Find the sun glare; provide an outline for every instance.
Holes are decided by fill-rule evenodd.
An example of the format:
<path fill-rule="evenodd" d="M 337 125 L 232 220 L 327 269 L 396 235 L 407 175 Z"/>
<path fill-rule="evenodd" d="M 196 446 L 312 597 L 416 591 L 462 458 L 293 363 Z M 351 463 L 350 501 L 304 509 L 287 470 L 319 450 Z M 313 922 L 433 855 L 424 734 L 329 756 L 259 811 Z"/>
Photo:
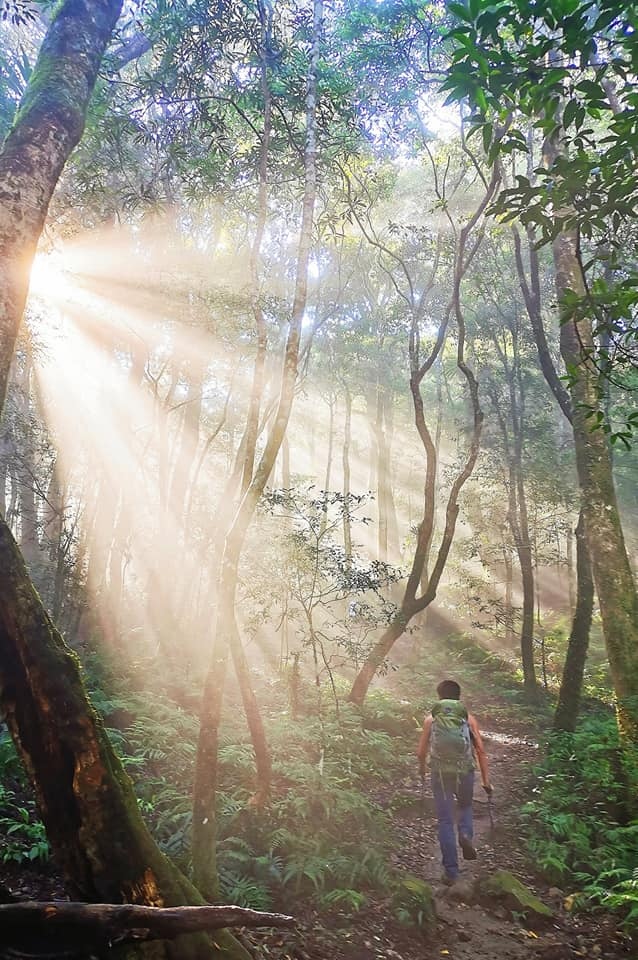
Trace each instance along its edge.
<path fill-rule="evenodd" d="M 72 281 L 68 272 L 65 268 L 64 257 L 60 254 L 54 252 L 50 253 L 38 252 L 34 259 L 30 279 L 30 295 L 38 300 L 47 304 L 58 304 L 68 297 L 72 285 Z"/>

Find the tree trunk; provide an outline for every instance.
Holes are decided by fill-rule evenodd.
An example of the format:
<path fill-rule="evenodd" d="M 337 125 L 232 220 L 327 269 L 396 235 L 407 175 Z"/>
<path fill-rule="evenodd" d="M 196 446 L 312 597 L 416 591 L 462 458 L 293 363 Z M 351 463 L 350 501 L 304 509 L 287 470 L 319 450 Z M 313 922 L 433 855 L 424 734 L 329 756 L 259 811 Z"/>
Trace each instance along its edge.
<path fill-rule="evenodd" d="M 514 645 L 515 639 L 513 626 L 514 622 L 513 597 L 513 565 L 509 546 L 503 545 L 503 558 L 505 574 L 505 608 L 506 614 L 505 635 L 506 643 L 510 648 Z"/>
<path fill-rule="evenodd" d="M 461 300 L 461 283 L 480 245 L 480 237 L 468 252 L 467 241 L 497 189 L 499 174 L 495 167 L 483 199 L 459 233 L 455 253 L 453 294 L 449 309 L 440 326 L 435 344 L 425 361 L 420 362 L 419 314 L 415 304 L 409 336 L 410 384 L 416 428 L 425 453 L 425 470 L 422 517 L 418 529 L 416 546 L 401 605 L 395 617 L 370 652 L 353 683 L 348 699 L 359 706 L 363 703 L 370 683 L 397 639 L 402 635 L 413 616 L 426 609 L 435 598 L 454 537 L 459 510 L 460 491 L 472 473 L 478 456 L 484 416 L 480 405 L 478 382 L 465 357 L 466 330 Z M 468 390 L 472 420 L 471 438 L 464 462 L 451 486 L 447 501 L 444 528 L 434 565 L 425 587 L 422 583 L 423 570 L 431 541 L 435 515 L 435 484 L 437 468 L 435 447 L 425 416 L 421 382 L 436 361 L 445 340 L 449 318 L 453 310 L 458 332 L 456 366 L 464 378 Z"/>
<path fill-rule="evenodd" d="M 345 411 L 344 430 L 344 437 L 342 451 L 344 509 L 343 518 L 344 549 L 346 561 L 350 563 L 352 556 L 352 542 L 351 521 L 349 509 L 351 480 L 350 473 L 351 416 L 352 412 L 352 397 L 347 386 L 344 386 Z"/>
<path fill-rule="evenodd" d="M 38 562 L 42 559 L 38 534 L 36 498 L 34 488 L 36 480 L 36 469 L 33 452 L 31 396 L 31 359 L 28 351 L 22 364 L 16 364 L 15 388 L 16 392 L 16 454 L 17 458 L 16 479 L 19 485 L 20 497 L 19 515 L 20 519 L 20 549 L 32 576 L 36 569 Z M 41 583 L 39 575 L 36 582 Z"/>
<path fill-rule="evenodd" d="M 615 694 L 619 732 L 623 743 L 638 748 L 638 595 L 627 553 L 616 498 L 608 439 L 601 429 L 591 430 L 586 414 L 591 410 L 598 410 L 597 372 L 593 366 L 595 350 L 591 319 L 586 313 L 576 318 L 563 310 L 561 329 L 561 352 L 570 377 L 570 390 L 573 413 L 573 426 L 578 475 L 582 493 L 586 537 L 591 559 L 593 576 L 600 607 L 603 630 Z M 558 300 L 562 303 L 569 290 L 584 298 L 586 293 L 578 249 L 578 239 L 575 233 L 564 231 L 555 240 L 553 246 Z M 634 766 L 633 779 L 638 774 Z"/>
<path fill-rule="evenodd" d="M 582 505 L 577 530 L 577 561 L 576 598 L 574 603 L 573 553 L 571 529 L 567 535 L 567 571 L 570 614 L 573 618 L 557 709 L 554 723 L 556 729 L 574 729 L 580 704 L 584 667 L 588 648 L 593 604 L 593 586 L 591 578 L 591 565 L 584 530 L 584 515 Z M 539 361 L 544 377 L 563 413 L 566 421 L 573 425 L 573 405 L 570 396 L 559 377 L 549 350 L 543 320 L 539 262 L 532 227 L 528 227 L 527 232 L 530 278 L 528 283 L 523 262 L 519 233 L 514 229 L 515 252 L 518 276 L 538 353 Z M 533 174 L 532 137 L 530 133 L 528 173 L 531 180 Z M 546 152 L 547 163 L 551 161 L 550 154 Z"/>
<path fill-rule="evenodd" d="M 534 656 L 534 573 L 529 543 L 522 542 L 516 546 L 521 570 L 523 601 L 521 636 L 520 640 L 524 682 L 524 687 L 527 697 L 533 700 L 537 695 L 537 683 Z"/>
<path fill-rule="evenodd" d="M 574 536 L 571 529 L 567 531 L 566 544 L 566 560 L 568 583 L 568 598 L 570 615 L 573 619 L 576 605 L 574 595 L 574 573 L 573 550 L 573 542 Z"/>
<path fill-rule="evenodd" d="M 377 485 L 377 514 L 378 520 L 377 559 L 384 564 L 388 559 L 388 489 L 389 481 L 388 472 L 389 468 L 384 419 L 384 389 L 382 384 L 377 380 L 377 393 L 376 397 L 374 429 L 376 438 L 376 447 L 377 465 L 376 469 Z"/>
<path fill-rule="evenodd" d="M 585 535 L 584 510 L 581 508 L 576 532 L 577 594 L 577 603 L 573 618 L 554 721 L 554 731 L 575 731 L 579 713 L 584 672 L 588 648 L 594 597 L 594 587 L 588 550 Z"/>
<path fill-rule="evenodd" d="M 217 930 L 227 926 L 256 927 L 288 927 L 294 925 L 294 919 L 286 915 L 262 912 L 235 906 L 192 906 L 163 908 L 135 905 L 90 904 L 79 902 L 58 901 L 47 902 L 25 902 L 0 905 L 0 924 L 3 934 L 3 949 L 16 959 L 58 956 L 76 957 L 108 952 L 113 944 L 175 938 L 185 933 Z"/>
<path fill-rule="evenodd" d="M 67 876 L 70 889 L 86 899 L 166 905 L 202 902 L 199 893 L 160 853 L 141 819 L 132 787 L 91 707 L 81 681 L 78 664 L 49 619 L 31 583 L 13 536 L 4 521 L 0 523 L 0 707 L 32 783 L 54 855 Z M 121 0 L 68 0 L 58 7 L 44 40 L 14 124 L 0 155 L 0 414 L 4 403 L 11 361 L 28 290 L 28 275 L 55 185 L 69 155 L 82 134 L 87 107 L 102 56 L 121 9 Z M 162 949 L 152 948 L 154 956 L 201 959 L 218 954 L 204 935 Z M 229 935 L 221 933 L 224 954 L 247 958 L 246 952 Z M 138 955 L 149 955 L 142 946 Z"/>
<path fill-rule="evenodd" d="M 133 789 L 89 703 L 79 673 L 78 664 L 49 619 L 31 583 L 16 544 L 5 523 L 0 521 L 0 646 L 0 708 L 30 776 L 54 856 L 66 877 L 71 894 L 84 899 L 117 903 L 126 902 L 164 906 L 202 903 L 201 895 L 160 853 L 141 819 Z M 200 939 L 181 949 L 167 948 L 165 957 L 212 957 L 215 952 Z"/>
<path fill-rule="evenodd" d="M 249 526 L 274 465 L 284 437 L 292 408 L 297 375 L 302 322 L 307 304 L 308 274 L 317 185 L 317 90 L 321 32 L 323 20 L 323 0 L 313 0 L 313 26 L 306 97 L 306 138 L 304 156 L 304 191 L 297 257 L 295 291 L 281 374 L 279 400 L 259 463 L 241 500 L 226 538 L 221 566 L 218 608 L 211 666 L 206 678 L 197 751 L 193 805 L 193 863 L 196 882 L 205 893 L 214 892 L 218 884 L 215 859 L 215 806 L 217 779 L 217 755 L 225 673 L 229 649 L 237 665 L 241 640 L 236 628 L 235 607 L 239 560 Z"/>

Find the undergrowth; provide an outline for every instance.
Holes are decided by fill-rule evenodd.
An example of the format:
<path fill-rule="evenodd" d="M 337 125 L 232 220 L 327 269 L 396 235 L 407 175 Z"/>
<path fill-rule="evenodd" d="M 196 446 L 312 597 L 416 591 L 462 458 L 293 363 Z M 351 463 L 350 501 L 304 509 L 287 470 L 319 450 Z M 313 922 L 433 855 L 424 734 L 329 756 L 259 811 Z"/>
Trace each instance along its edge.
<path fill-rule="evenodd" d="M 638 820 L 628 818 L 626 807 L 627 791 L 624 783 L 616 724 L 613 717 L 587 718 L 575 734 L 562 733 L 551 736 L 544 760 L 533 770 L 536 780 L 531 801 L 524 807 L 529 849 L 549 881 L 576 890 L 575 905 L 594 907 L 601 905 L 621 910 L 629 927 L 638 928 Z"/>
<path fill-rule="evenodd" d="M 218 865 L 222 895 L 229 902 L 258 909 L 269 909 L 292 895 L 316 900 L 319 904 L 353 913 L 364 905 L 371 890 L 393 891 L 397 879 L 387 863 L 392 840 L 389 818 L 366 793 L 371 784 L 401 776 L 412 762 L 412 751 L 404 756 L 405 733 L 416 729 L 408 707 L 383 693 L 372 692 L 363 713 L 346 703 L 335 704 L 328 686 L 318 694 L 314 685 L 303 682 L 302 696 L 292 699 L 285 678 L 259 692 L 273 758 L 272 794 L 266 810 L 258 811 L 248 803 L 254 792 L 254 757 L 239 704 L 229 704 L 219 740 Z M 93 702 L 105 721 L 106 729 L 135 785 L 141 810 L 159 846 L 186 871 L 190 870 L 191 797 L 198 724 L 197 717 L 166 697 L 155 695 L 151 698 L 128 687 L 121 677 L 110 676 L 103 664 L 90 675 L 101 682 L 91 690 Z M 291 701 L 304 703 L 292 713 Z"/>
<path fill-rule="evenodd" d="M 8 731 L 0 728 L 0 833 L 3 839 L 0 848 L 0 862 L 46 861 L 49 856 L 49 846 L 43 825 L 38 816 L 34 801 L 26 787 L 21 765 Z"/>

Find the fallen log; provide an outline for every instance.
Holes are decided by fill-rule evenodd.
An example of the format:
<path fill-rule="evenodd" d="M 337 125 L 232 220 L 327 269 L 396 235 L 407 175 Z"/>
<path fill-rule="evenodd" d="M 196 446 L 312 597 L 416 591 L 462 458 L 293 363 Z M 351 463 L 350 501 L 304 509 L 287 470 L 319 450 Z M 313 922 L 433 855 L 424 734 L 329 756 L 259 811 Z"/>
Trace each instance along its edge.
<path fill-rule="evenodd" d="M 287 927 L 295 924 L 294 918 L 287 915 L 257 911 L 236 906 L 186 906 L 162 908 L 128 904 L 93 904 L 63 901 L 0 904 L 0 957 L 85 957 L 92 952 L 127 942 L 169 939 L 188 933 L 208 932 L 231 927 Z"/>

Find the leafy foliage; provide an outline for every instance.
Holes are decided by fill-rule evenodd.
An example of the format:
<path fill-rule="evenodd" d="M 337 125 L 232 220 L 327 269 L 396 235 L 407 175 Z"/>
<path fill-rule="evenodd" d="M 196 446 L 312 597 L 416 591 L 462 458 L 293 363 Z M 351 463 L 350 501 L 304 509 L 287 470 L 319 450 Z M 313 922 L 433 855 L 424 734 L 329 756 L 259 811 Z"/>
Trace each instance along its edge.
<path fill-rule="evenodd" d="M 23 775 L 20 762 L 8 732 L 1 728 L 0 733 L 0 832 L 3 837 L 0 858 L 3 862 L 46 861 L 49 856 L 49 847 L 43 823 L 39 820 L 33 799 L 29 797 L 22 797 Z"/>
<path fill-rule="evenodd" d="M 627 922 L 635 923 L 638 913 L 636 906 L 635 864 L 638 857 L 638 822 L 626 820 L 624 805 L 626 787 L 622 775 L 622 764 L 616 727 L 612 719 L 589 719 L 576 734 L 562 734 L 552 737 L 544 762 L 536 768 L 535 798 L 524 807 L 529 847 L 536 861 L 552 882 L 572 885 L 589 903 L 611 905 L 625 910 Z"/>

